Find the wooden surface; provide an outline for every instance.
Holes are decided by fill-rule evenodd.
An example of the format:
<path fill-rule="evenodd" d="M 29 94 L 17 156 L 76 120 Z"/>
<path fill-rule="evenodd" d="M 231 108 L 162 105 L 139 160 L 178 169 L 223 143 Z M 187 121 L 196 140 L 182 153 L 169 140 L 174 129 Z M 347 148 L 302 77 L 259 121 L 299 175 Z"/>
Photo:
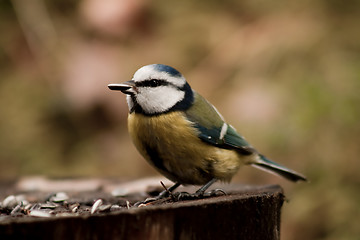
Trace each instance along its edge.
<path fill-rule="evenodd" d="M 284 199 L 281 187 L 277 185 L 263 186 L 249 186 L 230 184 L 223 187 L 227 195 L 187 201 L 174 202 L 170 199 L 147 206 L 141 207 L 122 207 L 119 211 L 93 214 L 87 213 L 63 217 L 53 216 L 45 218 L 33 217 L 13 217 L 0 219 L 0 239 L 151 239 L 270 239 L 279 239 L 281 207 Z M 89 191 L 84 192 L 84 200 L 90 202 L 95 200 L 103 193 L 97 189 L 95 196 Z M 116 201 L 117 197 L 111 197 L 110 201 Z M 101 198 L 106 199 L 106 194 Z"/>

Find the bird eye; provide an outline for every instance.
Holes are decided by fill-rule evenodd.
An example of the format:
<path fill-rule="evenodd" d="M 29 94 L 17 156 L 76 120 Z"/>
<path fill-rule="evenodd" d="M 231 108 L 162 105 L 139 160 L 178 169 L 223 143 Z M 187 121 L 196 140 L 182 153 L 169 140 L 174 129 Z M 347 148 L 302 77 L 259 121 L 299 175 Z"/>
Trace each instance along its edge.
<path fill-rule="evenodd" d="M 150 87 L 156 87 L 160 85 L 160 82 L 154 79 L 152 79 L 152 81 L 151 79 L 149 83 Z"/>
<path fill-rule="evenodd" d="M 157 87 L 163 85 L 167 85 L 165 81 L 164 80 L 154 79 L 149 79 L 151 80 L 147 80 L 140 82 L 139 82 L 135 85 L 138 87 Z"/>
<path fill-rule="evenodd" d="M 144 86 L 153 87 L 157 87 L 161 85 L 162 85 L 162 81 L 157 79 L 152 79 L 144 82 Z"/>

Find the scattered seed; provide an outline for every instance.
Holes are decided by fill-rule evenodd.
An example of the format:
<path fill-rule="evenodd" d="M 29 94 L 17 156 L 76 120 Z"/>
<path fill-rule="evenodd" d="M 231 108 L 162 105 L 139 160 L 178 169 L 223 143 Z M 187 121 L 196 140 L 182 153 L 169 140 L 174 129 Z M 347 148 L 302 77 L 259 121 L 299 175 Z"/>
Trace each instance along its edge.
<path fill-rule="evenodd" d="M 29 210 L 32 206 L 32 204 L 28 203 L 29 204 L 25 205 L 24 210 Z"/>
<path fill-rule="evenodd" d="M 110 211 L 111 205 L 112 204 L 108 204 L 106 205 L 102 205 L 98 207 L 98 211 L 101 212 L 106 212 Z"/>
<path fill-rule="evenodd" d="M 126 201 L 127 209 L 130 209 L 130 202 L 128 201 Z"/>
<path fill-rule="evenodd" d="M 26 200 L 24 200 L 20 202 L 21 206 L 21 207 L 25 207 L 25 206 L 29 205 L 29 202 Z"/>
<path fill-rule="evenodd" d="M 139 206 L 138 204 L 138 208 L 142 207 L 146 207 L 147 205 L 143 203 L 142 202 Z"/>
<path fill-rule="evenodd" d="M 53 197 L 52 195 L 49 200 L 52 202 L 54 202 L 58 203 L 63 202 L 69 199 L 68 195 L 64 192 L 60 192 L 56 193 Z"/>
<path fill-rule="evenodd" d="M 103 202 L 102 199 L 97 199 L 99 200 L 96 200 L 91 209 L 91 214 L 94 214 L 96 212 L 99 207 L 100 206 L 101 206 Z"/>
<path fill-rule="evenodd" d="M 18 203 L 15 196 L 14 195 L 10 195 L 4 199 L 2 203 L 2 206 L 5 208 L 12 208 L 18 205 Z"/>
<path fill-rule="evenodd" d="M 48 202 L 44 204 L 40 204 L 40 209 L 54 209 L 60 205 L 50 202 Z"/>
<path fill-rule="evenodd" d="M 21 204 L 21 206 L 28 204 L 28 202 L 25 198 L 25 196 L 21 194 L 22 195 L 15 195 L 17 196 L 11 195 L 10 195 L 4 199 L 2 203 L 0 205 L 5 208 L 10 208 L 10 209 L 15 207 L 20 204 Z"/>
<path fill-rule="evenodd" d="M 39 217 L 51 217 L 51 214 L 48 212 L 40 210 L 32 210 L 29 214 L 30 216 Z"/>
<path fill-rule="evenodd" d="M 34 204 L 30 207 L 30 211 L 36 210 L 40 209 L 41 205 L 40 203 L 36 203 Z"/>
<path fill-rule="evenodd" d="M 110 211 L 116 211 L 121 209 L 121 207 L 120 206 L 115 204 L 116 205 L 112 205 L 110 208 Z"/>
<path fill-rule="evenodd" d="M 15 214 L 20 212 L 21 210 L 21 204 L 19 204 L 11 211 L 10 215 L 15 215 Z"/>
<path fill-rule="evenodd" d="M 74 213 L 76 213 L 78 211 L 80 204 L 78 203 L 74 203 L 76 204 L 72 204 L 70 207 L 71 211 Z"/>

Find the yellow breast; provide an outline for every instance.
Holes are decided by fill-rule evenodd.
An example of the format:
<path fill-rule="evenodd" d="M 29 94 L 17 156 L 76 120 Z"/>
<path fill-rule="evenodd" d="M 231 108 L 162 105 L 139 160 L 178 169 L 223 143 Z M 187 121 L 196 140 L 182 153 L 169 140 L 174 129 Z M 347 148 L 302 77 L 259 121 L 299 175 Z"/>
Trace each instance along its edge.
<path fill-rule="evenodd" d="M 236 151 L 219 148 L 206 143 L 201 140 L 197 137 L 197 131 L 181 112 L 171 112 L 155 116 L 145 116 L 141 114 L 131 113 L 128 118 L 128 126 L 130 135 L 135 145 L 144 158 L 157 168 L 161 173 L 174 182 L 179 182 L 183 184 L 204 184 L 213 178 L 217 178 L 228 182 L 236 172 L 243 162 L 240 155 Z"/>

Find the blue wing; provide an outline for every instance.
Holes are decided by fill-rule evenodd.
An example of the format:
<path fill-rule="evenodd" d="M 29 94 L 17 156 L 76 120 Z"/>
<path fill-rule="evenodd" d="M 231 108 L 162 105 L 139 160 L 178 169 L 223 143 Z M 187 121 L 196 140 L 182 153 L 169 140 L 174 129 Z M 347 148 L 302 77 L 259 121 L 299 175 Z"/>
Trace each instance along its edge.
<path fill-rule="evenodd" d="M 241 153 L 245 155 L 249 155 L 256 152 L 246 140 L 240 135 L 237 132 L 233 127 L 225 122 L 223 118 L 215 108 L 207 101 L 202 97 L 199 94 L 195 93 L 195 101 L 192 107 L 187 110 L 186 113 L 187 118 L 192 122 L 194 126 L 198 131 L 198 137 L 205 142 L 222 148 L 235 149 Z"/>
<path fill-rule="evenodd" d="M 188 119 L 198 131 L 198 137 L 205 142 L 221 148 L 233 149 L 244 155 L 252 155 L 250 164 L 260 168 L 282 176 L 292 181 L 300 181 L 298 180 L 306 181 L 306 177 L 303 175 L 283 166 L 268 159 L 264 156 L 260 154 L 240 135 L 237 132 L 232 126 L 226 123 L 223 118 L 213 106 L 198 94 L 194 92 L 195 94 L 195 101 L 192 107 L 191 107 L 185 112 Z"/>

